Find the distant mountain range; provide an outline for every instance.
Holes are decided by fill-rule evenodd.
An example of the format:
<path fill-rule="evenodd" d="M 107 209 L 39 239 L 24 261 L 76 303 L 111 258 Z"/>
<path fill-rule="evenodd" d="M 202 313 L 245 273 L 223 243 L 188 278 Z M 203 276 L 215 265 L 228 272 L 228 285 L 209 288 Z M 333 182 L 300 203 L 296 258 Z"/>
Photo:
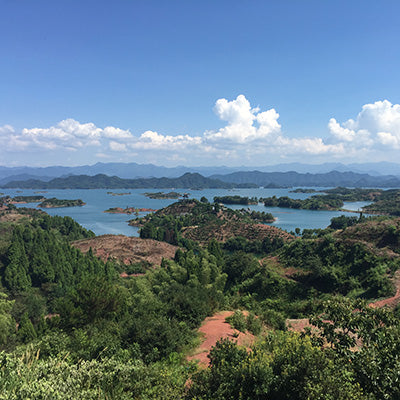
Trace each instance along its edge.
<path fill-rule="evenodd" d="M 178 178 L 150 178 L 128 179 L 123 179 L 115 176 L 111 177 L 103 174 L 99 174 L 94 176 L 82 175 L 75 175 L 64 178 L 56 178 L 49 181 L 43 181 L 30 179 L 26 181 L 11 181 L 1 187 L 6 188 L 37 189 L 125 189 L 148 188 L 162 189 L 171 188 L 201 189 L 212 188 L 254 187 L 255 185 L 227 183 L 216 179 L 208 178 L 196 173 L 187 173 Z"/>
<path fill-rule="evenodd" d="M 256 171 L 242 171 L 224 175 L 214 175 L 208 178 L 196 173 L 187 173 L 177 178 L 149 178 L 125 179 L 115 176 L 110 177 L 104 174 L 98 174 L 94 176 L 84 175 L 73 175 L 62 178 L 55 178 L 47 181 L 34 179 L 22 181 L 12 181 L 5 184 L 1 188 L 42 189 L 123 189 L 148 188 L 162 189 L 173 188 L 197 189 L 214 188 L 247 188 L 263 186 L 268 187 L 318 186 L 323 187 L 345 186 L 350 187 L 400 187 L 400 178 L 390 175 L 377 177 L 366 174 L 333 171 L 322 174 L 302 174 L 295 172 L 275 172 L 271 173 Z"/>
<path fill-rule="evenodd" d="M 346 172 L 332 171 L 327 173 L 313 174 L 308 173 L 304 174 L 293 172 L 268 172 L 252 171 L 248 172 L 242 171 L 224 175 L 213 175 L 210 177 L 226 182 L 236 184 L 241 184 L 250 182 L 260 186 L 268 187 L 281 186 L 285 187 L 302 186 L 311 186 L 330 187 L 335 186 L 358 187 L 400 187 L 400 178 L 392 175 L 380 176 L 373 176 L 366 174 L 362 174 L 351 172 Z"/>
<path fill-rule="evenodd" d="M 327 163 L 319 165 L 296 163 L 281 164 L 272 166 L 234 167 L 218 166 L 220 167 L 191 167 L 179 166 L 171 168 L 149 164 L 125 163 L 97 163 L 93 165 L 88 165 L 72 167 L 55 166 L 39 168 L 33 167 L 0 167 L 0 186 L 11 181 L 23 181 L 29 179 L 38 179 L 46 181 L 59 177 L 66 177 L 70 175 L 88 175 L 93 176 L 99 174 L 104 174 L 110 176 L 116 176 L 126 179 L 160 177 L 175 178 L 179 177 L 188 172 L 193 173 L 199 173 L 204 176 L 219 175 L 224 175 L 240 171 L 245 172 L 253 171 L 266 172 L 285 172 L 294 171 L 300 173 L 307 173 L 320 174 L 330 172 L 334 170 L 340 172 L 352 172 L 374 176 L 389 175 L 400 176 L 400 164 L 385 162 L 378 163 L 350 164 L 346 165 L 338 163 Z"/>

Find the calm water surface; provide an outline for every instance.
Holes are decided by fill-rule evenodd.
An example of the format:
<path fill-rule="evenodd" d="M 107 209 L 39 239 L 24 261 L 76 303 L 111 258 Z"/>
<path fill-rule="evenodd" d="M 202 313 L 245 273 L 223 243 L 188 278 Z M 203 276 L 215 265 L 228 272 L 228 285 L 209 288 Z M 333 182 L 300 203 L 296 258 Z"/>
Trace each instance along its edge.
<path fill-rule="evenodd" d="M 52 215 L 69 216 L 73 218 L 84 227 L 93 231 L 96 235 L 109 234 L 123 234 L 129 236 L 138 236 L 138 228 L 129 226 L 127 222 L 135 216 L 130 215 L 104 213 L 109 207 L 130 207 L 160 209 L 176 201 L 168 199 L 150 199 L 144 196 L 144 192 L 159 192 L 159 189 L 113 189 L 112 192 L 130 192 L 130 195 L 114 196 L 107 194 L 111 189 L 93 189 L 87 190 L 60 189 L 58 190 L 49 190 L 42 195 L 48 198 L 55 197 L 61 199 L 81 199 L 87 204 L 82 207 L 76 207 L 45 209 L 48 214 Z M 298 210 L 272 207 L 266 207 L 262 203 L 248 206 L 250 209 L 272 213 L 277 219 L 272 225 L 290 231 L 298 227 L 302 229 L 325 228 L 330 224 L 330 219 L 344 214 L 343 212 L 327 211 Z M 204 196 L 211 202 L 215 196 L 236 195 L 252 197 L 288 196 L 292 198 L 304 199 L 313 195 L 313 193 L 290 193 L 290 189 L 270 189 L 258 188 L 256 189 L 237 189 L 173 190 L 180 193 L 189 193 L 189 197 L 199 199 Z M 4 194 L 12 196 L 19 195 L 37 195 L 34 190 L 25 190 L 21 191 L 3 189 Z M 369 202 L 353 202 L 345 204 L 344 208 L 356 211 Z M 232 205 L 231 208 L 236 209 L 244 208 L 240 205 Z M 20 206 L 37 207 L 37 203 Z M 147 213 L 140 213 L 141 217 Z M 166 192 L 171 190 L 161 190 Z"/>

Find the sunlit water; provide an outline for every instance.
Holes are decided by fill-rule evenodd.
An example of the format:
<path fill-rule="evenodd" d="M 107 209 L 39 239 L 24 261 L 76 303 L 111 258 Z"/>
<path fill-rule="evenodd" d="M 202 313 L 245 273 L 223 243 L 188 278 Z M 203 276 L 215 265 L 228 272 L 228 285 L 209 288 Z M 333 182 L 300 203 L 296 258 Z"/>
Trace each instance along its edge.
<path fill-rule="evenodd" d="M 118 196 L 107 194 L 111 189 L 93 189 L 79 190 L 67 189 L 59 190 L 49 190 L 42 195 L 48 198 L 55 197 L 61 199 L 81 199 L 87 204 L 82 207 L 76 207 L 45 209 L 47 213 L 51 215 L 70 216 L 86 228 L 92 230 L 96 235 L 109 234 L 121 234 L 129 236 L 138 236 L 138 228 L 129 226 L 127 222 L 135 216 L 133 215 L 103 213 L 111 207 L 119 207 L 124 208 L 128 207 L 160 209 L 176 201 L 169 199 L 150 199 L 144 196 L 144 192 L 159 192 L 159 189 L 113 189 L 112 192 L 130 192 L 130 195 Z M 272 225 L 288 231 L 294 231 L 297 227 L 301 229 L 326 228 L 330 223 L 331 218 L 343 215 L 343 212 L 329 211 L 298 210 L 272 207 L 265 207 L 261 202 L 257 205 L 252 205 L 245 207 L 255 210 L 269 212 L 273 214 L 276 220 Z M 189 190 L 177 189 L 176 192 L 189 194 L 189 197 L 199 199 L 204 196 L 211 202 L 215 196 L 237 195 L 252 197 L 288 196 L 292 198 L 304 199 L 313 195 L 313 193 L 290 193 L 290 189 L 270 189 L 258 188 L 256 189 L 219 189 Z M 34 190 L 25 190 L 21 191 L 5 189 L 1 191 L 6 195 L 37 195 Z M 370 202 L 353 202 L 345 204 L 344 209 L 357 211 Z M 26 204 L 18 206 L 37 207 L 37 204 Z M 239 209 L 244 207 L 240 205 L 232 205 L 231 208 Z M 141 217 L 146 213 L 140 213 Z M 166 192 L 171 190 L 161 190 Z"/>

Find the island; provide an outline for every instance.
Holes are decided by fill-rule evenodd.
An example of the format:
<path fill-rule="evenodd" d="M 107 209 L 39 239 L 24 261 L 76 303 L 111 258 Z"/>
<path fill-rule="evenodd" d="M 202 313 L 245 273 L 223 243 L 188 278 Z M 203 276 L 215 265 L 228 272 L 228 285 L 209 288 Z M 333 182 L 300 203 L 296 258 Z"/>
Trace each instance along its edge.
<path fill-rule="evenodd" d="M 304 200 L 288 198 L 287 196 L 279 197 L 274 196 L 266 198 L 260 198 L 266 207 L 276 207 L 298 209 L 320 210 L 339 211 L 354 212 L 356 211 L 343 209 L 344 203 L 348 202 L 367 201 L 372 203 L 361 207 L 361 211 L 371 214 L 375 214 L 395 216 L 400 216 L 400 189 L 390 189 L 386 190 L 374 188 L 369 189 L 336 187 L 332 189 L 325 190 L 326 195 L 314 195 Z"/>
<path fill-rule="evenodd" d="M 45 200 L 46 198 L 43 196 L 38 195 L 34 196 L 19 196 L 21 195 L 11 198 L 10 202 L 13 204 L 17 204 L 34 203 L 39 203 Z"/>
<path fill-rule="evenodd" d="M 132 195 L 131 194 L 131 192 L 121 192 L 123 193 L 112 192 L 110 191 L 106 193 L 109 195 L 116 196 Z"/>
<path fill-rule="evenodd" d="M 51 199 L 46 199 L 39 204 L 38 207 L 41 208 L 55 208 L 70 207 L 83 206 L 87 203 L 85 203 L 80 199 L 73 200 L 69 199 L 65 199 L 49 198 Z"/>
<path fill-rule="evenodd" d="M 143 193 L 145 196 L 151 199 L 177 199 L 184 196 L 184 195 L 188 195 L 186 193 L 183 195 L 177 192 L 172 191 L 167 193 L 163 192 L 149 192 Z"/>
<path fill-rule="evenodd" d="M 214 202 L 216 203 L 229 204 L 250 205 L 254 205 L 258 204 L 258 200 L 257 197 L 251 197 L 253 198 L 238 196 L 240 195 L 235 195 L 233 196 L 215 196 L 214 198 Z"/>
<path fill-rule="evenodd" d="M 316 195 L 309 198 L 302 200 L 289 198 L 288 196 L 278 197 L 274 196 L 266 198 L 260 199 L 266 207 L 275 207 L 297 209 L 320 210 L 331 211 L 336 210 L 340 210 L 344 205 L 343 201 L 340 196 L 332 195 Z"/>
<path fill-rule="evenodd" d="M 235 240 L 240 237 L 246 240 L 258 241 L 260 245 L 265 240 L 280 243 L 282 239 L 292 239 L 292 235 L 272 226 L 266 224 L 274 221 L 273 215 L 269 213 L 253 211 L 248 209 L 234 210 L 217 203 L 211 204 L 192 199 L 184 199 L 170 205 L 154 213 L 129 221 L 129 225 L 141 228 L 140 237 L 147 239 L 154 239 L 164 241 L 174 245 L 195 246 L 194 242 L 205 245 L 211 240 L 216 240 L 220 242 Z"/>
<path fill-rule="evenodd" d="M 156 209 L 146 208 L 142 208 L 128 207 L 124 209 L 119 207 L 115 207 L 111 208 L 108 208 L 110 209 L 104 211 L 104 213 L 123 214 L 137 214 L 140 212 L 153 212 L 157 211 Z"/>
<path fill-rule="evenodd" d="M 317 190 L 309 188 L 296 188 L 298 189 L 291 190 L 290 193 L 316 193 L 317 191 Z"/>

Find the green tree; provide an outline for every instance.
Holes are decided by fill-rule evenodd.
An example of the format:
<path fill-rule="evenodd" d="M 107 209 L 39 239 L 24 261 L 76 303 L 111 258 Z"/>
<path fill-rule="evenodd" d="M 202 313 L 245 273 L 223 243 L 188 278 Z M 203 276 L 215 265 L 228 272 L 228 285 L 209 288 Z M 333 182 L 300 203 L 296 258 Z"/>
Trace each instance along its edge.
<path fill-rule="evenodd" d="M 0 344 L 3 344 L 7 342 L 7 339 L 11 332 L 14 325 L 15 329 L 15 322 L 12 317 L 11 312 L 14 302 L 14 300 L 7 300 L 7 294 L 0 292 Z"/>
<path fill-rule="evenodd" d="M 36 338 L 37 334 L 33 325 L 31 321 L 28 316 L 28 313 L 24 313 L 22 316 L 18 329 L 17 333 L 18 337 L 22 342 L 27 343 Z"/>

